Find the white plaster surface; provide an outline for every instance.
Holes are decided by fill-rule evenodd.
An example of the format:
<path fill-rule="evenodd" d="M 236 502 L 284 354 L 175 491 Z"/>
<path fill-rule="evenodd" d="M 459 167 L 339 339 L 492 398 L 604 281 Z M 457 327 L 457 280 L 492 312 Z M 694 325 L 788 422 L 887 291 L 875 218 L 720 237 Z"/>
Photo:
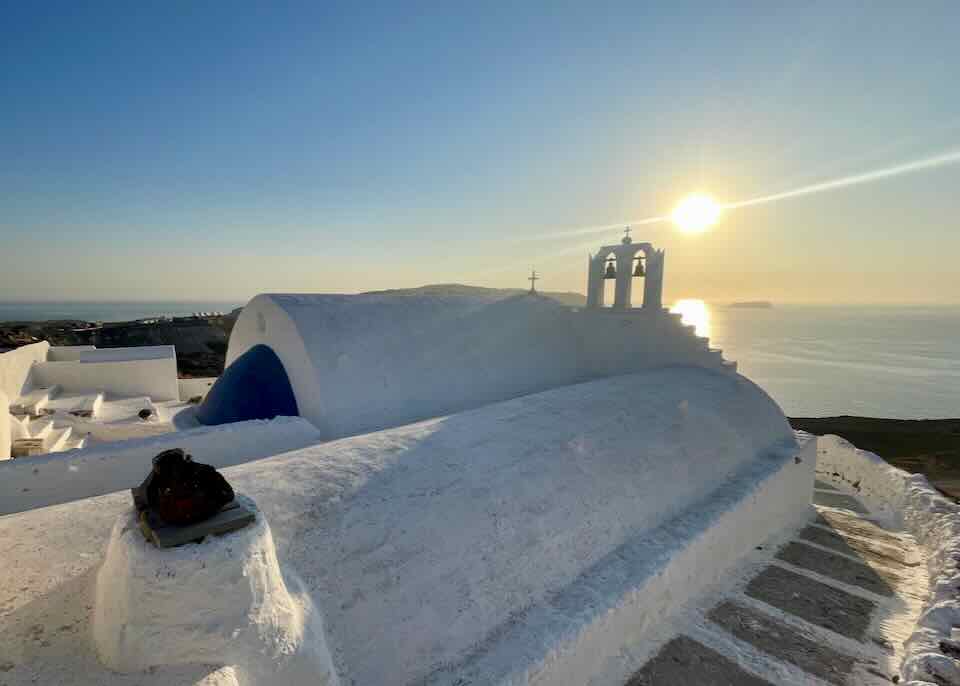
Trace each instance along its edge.
<path fill-rule="evenodd" d="M 160 345 L 158 346 L 136 346 L 100 349 L 95 348 L 84 351 L 79 355 L 79 361 L 86 363 L 119 362 L 154 360 L 176 360 L 175 345 Z"/>
<path fill-rule="evenodd" d="M 18 417 L 14 415 L 9 415 L 9 420 L 10 440 L 12 441 L 24 438 L 30 438 L 30 434 L 28 429 L 29 423 L 29 419 L 26 417 Z"/>
<path fill-rule="evenodd" d="M 196 396 L 205 397 L 213 385 L 216 381 L 218 377 L 197 377 L 199 378 L 178 379 L 179 389 L 179 399 L 182 401 L 188 401 Z"/>
<path fill-rule="evenodd" d="M 282 684 L 292 686 L 334 686 L 338 683 L 324 638 L 322 620 L 306 593 L 290 593 L 277 558 L 272 534 L 263 514 L 257 511 L 257 520 L 248 527 L 221 537 L 207 537 L 201 542 L 162 551 L 144 539 L 132 508 L 119 517 L 113 529 L 103 564 L 97 573 L 93 620 L 93 636 L 100 659 L 111 668 L 121 672 L 139 672 L 154 667 L 203 664 L 232 666 L 239 681 L 248 686 Z M 240 496 L 241 501 L 256 511 L 253 502 Z"/>
<path fill-rule="evenodd" d="M 9 412 L 9 400 L 6 394 L 0 389 L 0 460 L 5 460 L 10 458 L 10 454 L 12 438 L 12 424 Z M 19 421 L 17 421 L 17 426 L 20 426 Z"/>
<path fill-rule="evenodd" d="M 626 541 L 544 604 L 526 611 L 522 621 L 506 628 L 493 646 L 486 646 L 456 671 L 436 673 L 430 683 L 451 686 L 461 683 L 546 684 L 561 686 L 622 686 L 647 659 L 664 628 L 693 601 L 726 588 L 750 569 L 743 561 L 754 555 L 758 545 L 772 551 L 781 539 L 809 521 L 813 514 L 810 499 L 815 461 L 815 443 L 810 442 L 750 463 L 708 496 L 655 529 Z"/>
<path fill-rule="evenodd" d="M 763 392 L 742 377 L 693 369 L 665 369 L 570 386 L 408 426 L 322 444 L 225 470 L 235 489 L 254 497 L 272 526 L 281 565 L 297 573 L 324 618 L 327 642 L 343 684 L 504 683 L 575 683 L 583 673 L 568 670 L 586 656 L 595 662 L 618 653 L 626 626 L 634 638 L 674 607 L 674 582 L 691 586 L 675 594 L 678 601 L 720 575 L 739 551 L 779 528 L 794 526 L 810 491 L 808 462 L 794 463 L 794 438 L 781 412 Z M 61 606 L 82 607 L 114 519 L 129 508 L 129 496 L 122 493 L 0 518 L 0 538 L 13 542 L 0 568 L 0 631 L 14 639 L 0 644 L 0 662 L 8 661 L 8 683 L 201 683 L 192 671 L 188 681 L 126 681 L 94 668 L 78 628 L 45 647 L 31 640 L 31 626 L 56 627 Z M 202 678 L 237 679 L 215 663 Z"/>
<path fill-rule="evenodd" d="M 390 427 L 594 378 L 680 364 L 726 371 L 721 355 L 713 352 L 675 317 L 658 308 L 634 312 L 575 311 L 543 296 L 525 295 L 494 302 L 477 298 L 367 294 L 359 295 L 259 295 L 240 314 L 230 338 L 227 365 L 257 343 L 270 346 L 282 361 L 297 399 L 299 412 L 332 438 Z"/>
<path fill-rule="evenodd" d="M 48 352 L 47 361 L 64 361 L 79 360 L 83 354 L 97 350 L 96 346 L 88 345 L 79 345 L 75 346 L 51 346 Z"/>
<path fill-rule="evenodd" d="M 0 462 L 0 514 L 7 514 L 91 497 L 139 485 L 149 471 L 152 457 L 164 450 L 180 446 L 197 460 L 220 468 L 263 458 L 316 443 L 320 438 L 319 432 L 305 420 L 298 418 L 278 418 L 270 421 L 249 421 L 218 427 L 201 427 L 184 431 L 112 443 L 93 444 L 83 449 Z"/>
<path fill-rule="evenodd" d="M 0 389 L 13 400 L 35 388 L 58 385 L 66 392 L 104 391 L 117 395 L 148 395 L 159 401 L 179 400 L 175 348 L 171 346 L 150 346 L 108 349 L 97 349 L 92 346 L 75 346 L 53 347 L 44 341 L 0 354 Z"/>
<path fill-rule="evenodd" d="M 960 583 L 960 507 L 937 492 L 922 474 L 911 474 L 893 467 L 875 454 L 855 448 L 852 444 L 837 436 L 825 436 L 818 439 L 818 471 L 856 486 L 857 495 L 868 502 L 871 510 L 899 525 L 914 536 L 926 554 L 930 593 L 913 634 L 905 644 L 905 657 L 901 669 L 902 682 L 913 684 L 960 684 L 960 661 L 942 653 L 940 642 L 960 639 L 955 633 L 960 625 L 960 601 L 957 594 Z"/>
<path fill-rule="evenodd" d="M 149 396 L 158 401 L 180 400 L 175 356 L 143 359 L 90 361 L 82 360 L 38 363 L 33 368 L 33 383 L 40 386 L 59 385 L 67 392 L 77 393 L 95 391 L 102 391 L 115 395 L 127 396 L 140 395 Z"/>
<path fill-rule="evenodd" d="M 0 354 L 0 389 L 10 398 L 11 402 L 32 388 L 31 379 L 31 371 L 35 363 L 46 361 L 50 345 L 45 341 L 25 346 Z"/>

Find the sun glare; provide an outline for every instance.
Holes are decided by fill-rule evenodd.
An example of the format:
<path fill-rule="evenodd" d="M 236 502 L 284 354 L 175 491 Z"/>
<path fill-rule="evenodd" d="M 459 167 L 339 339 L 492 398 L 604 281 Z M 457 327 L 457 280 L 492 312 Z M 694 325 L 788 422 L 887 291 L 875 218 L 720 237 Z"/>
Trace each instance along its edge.
<path fill-rule="evenodd" d="M 715 224 L 719 217 L 721 210 L 720 206 L 711 196 L 700 194 L 693 194 L 684 198 L 671 213 L 671 218 L 675 225 L 681 230 L 688 233 L 698 233 L 703 231 Z"/>
<path fill-rule="evenodd" d="M 685 299 L 675 302 L 670 309 L 671 312 L 680 314 L 684 323 L 695 327 L 695 333 L 699 336 L 710 337 L 710 315 L 709 308 L 703 300 L 695 299 Z"/>

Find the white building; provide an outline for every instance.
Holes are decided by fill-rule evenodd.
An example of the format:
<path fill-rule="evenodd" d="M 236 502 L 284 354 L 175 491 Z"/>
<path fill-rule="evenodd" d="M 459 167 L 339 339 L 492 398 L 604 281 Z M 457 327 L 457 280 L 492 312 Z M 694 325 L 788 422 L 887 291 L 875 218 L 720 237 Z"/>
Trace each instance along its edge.
<path fill-rule="evenodd" d="M 227 357 L 227 370 L 199 412 L 200 421 L 211 424 L 276 416 L 293 408 L 331 438 L 393 426 L 535 392 L 607 376 L 669 366 L 694 366 L 731 374 L 737 368 L 662 306 L 663 253 L 647 243 L 632 244 L 628 236 L 621 245 L 604 247 L 591 262 L 588 285 L 590 296 L 587 309 L 569 308 L 534 292 L 495 302 L 471 297 L 395 296 L 383 294 L 343 295 L 258 295 L 242 310 L 231 335 Z M 617 299 L 612 309 L 602 309 L 603 266 L 608 253 L 617 255 Z M 644 307 L 629 307 L 636 252 L 644 252 L 646 264 Z M 283 368 L 290 390 L 275 388 L 276 383 L 253 382 L 261 365 Z M 276 382 L 283 374 L 263 373 Z M 279 398 L 272 407 L 264 394 Z"/>

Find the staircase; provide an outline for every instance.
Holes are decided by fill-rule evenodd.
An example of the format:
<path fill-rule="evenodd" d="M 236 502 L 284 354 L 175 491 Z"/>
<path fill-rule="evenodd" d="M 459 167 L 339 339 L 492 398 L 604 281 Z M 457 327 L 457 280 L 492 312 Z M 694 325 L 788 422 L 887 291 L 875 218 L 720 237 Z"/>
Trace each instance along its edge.
<path fill-rule="evenodd" d="M 22 415 L 27 415 L 35 417 L 40 415 L 51 399 L 55 398 L 61 393 L 61 387 L 57 385 L 47 387 L 37 388 L 32 390 L 16 399 L 10 406 L 10 410 L 11 414 Z"/>
<path fill-rule="evenodd" d="M 814 493 L 815 518 L 767 562 L 726 593 L 697 608 L 677 623 L 676 631 L 645 664 L 626 681 L 626 686 L 654 686 L 674 684 L 699 684 L 703 686 L 878 686 L 898 682 L 904 642 L 909 636 L 927 591 L 926 568 L 916 541 L 903 531 L 874 517 L 857 493 L 844 484 L 817 480 Z"/>
<path fill-rule="evenodd" d="M 108 400 L 105 393 L 100 391 L 85 393 L 64 393 L 58 385 L 35 389 L 17 398 L 10 406 L 11 411 L 10 422 L 17 425 L 11 439 L 11 457 L 22 458 L 85 448 L 91 440 L 106 441 L 121 440 L 165 433 L 171 429 L 167 416 L 167 403 L 155 403 L 151 397 L 120 397 Z M 141 410 L 150 410 L 150 419 L 142 420 L 137 416 Z"/>

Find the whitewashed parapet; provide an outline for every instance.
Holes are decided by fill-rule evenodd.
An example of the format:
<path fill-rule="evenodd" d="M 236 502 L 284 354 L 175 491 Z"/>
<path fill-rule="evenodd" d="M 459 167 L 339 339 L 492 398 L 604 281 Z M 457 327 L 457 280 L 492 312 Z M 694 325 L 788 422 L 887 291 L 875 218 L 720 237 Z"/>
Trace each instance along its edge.
<path fill-rule="evenodd" d="M 249 421 L 222 427 L 204 427 L 147 438 L 93 445 L 86 449 L 0 461 L 0 515 L 87 498 L 139 485 L 150 469 L 153 456 L 166 449 L 179 447 L 194 455 L 197 460 L 218 467 L 235 465 L 306 446 L 320 440 L 319 432 L 305 420 L 298 418 L 278 418 L 271 421 Z"/>

